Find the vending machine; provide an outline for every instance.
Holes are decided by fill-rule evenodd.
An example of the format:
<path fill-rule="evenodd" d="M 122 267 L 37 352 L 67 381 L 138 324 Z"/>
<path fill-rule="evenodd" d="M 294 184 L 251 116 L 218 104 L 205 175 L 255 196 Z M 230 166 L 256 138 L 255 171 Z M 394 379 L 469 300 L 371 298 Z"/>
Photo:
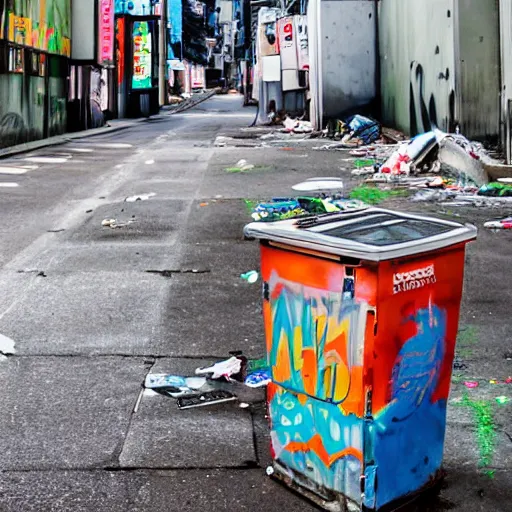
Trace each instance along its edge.
<path fill-rule="evenodd" d="M 127 117 L 137 117 L 153 115 L 159 113 L 158 63 L 158 42 L 160 17 L 155 15 L 144 16 L 122 15 L 117 18 L 117 29 L 118 91 L 120 110 Z"/>

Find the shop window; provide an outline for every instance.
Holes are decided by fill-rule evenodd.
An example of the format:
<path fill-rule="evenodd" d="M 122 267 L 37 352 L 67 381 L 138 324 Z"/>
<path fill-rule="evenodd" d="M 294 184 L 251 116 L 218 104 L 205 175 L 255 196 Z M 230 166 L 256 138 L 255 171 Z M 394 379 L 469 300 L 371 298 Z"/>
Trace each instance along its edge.
<path fill-rule="evenodd" d="M 14 47 L 8 47 L 8 67 L 7 71 L 11 73 L 23 73 L 24 69 L 24 51 L 22 48 Z"/>

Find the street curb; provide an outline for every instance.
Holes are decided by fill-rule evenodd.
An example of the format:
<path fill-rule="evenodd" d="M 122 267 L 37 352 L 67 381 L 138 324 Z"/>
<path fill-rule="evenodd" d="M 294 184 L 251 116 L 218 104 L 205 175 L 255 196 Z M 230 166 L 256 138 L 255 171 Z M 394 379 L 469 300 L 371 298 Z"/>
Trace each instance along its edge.
<path fill-rule="evenodd" d="M 127 129 L 150 118 L 143 118 L 125 121 L 113 126 L 107 125 L 103 127 L 77 132 L 72 132 L 65 134 L 35 141 L 25 143 L 2 149 L 0 149 L 0 159 L 48 147 L 58 146 L 74 140 L 89 138 L 109 133 L 113 133 Z M 203 102 L 217 94 L 217 90 L 211 90 L 196 101 L 186 102 L 180 107 L 172 111 L 162 108 L 158 115 L 171 115 L 185 111 Z"/>

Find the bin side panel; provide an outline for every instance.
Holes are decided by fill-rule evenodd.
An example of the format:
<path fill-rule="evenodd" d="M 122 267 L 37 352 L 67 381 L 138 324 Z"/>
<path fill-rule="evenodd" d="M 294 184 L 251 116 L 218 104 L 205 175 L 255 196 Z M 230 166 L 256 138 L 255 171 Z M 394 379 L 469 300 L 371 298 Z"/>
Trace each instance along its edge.
<path fill-rule="evenodd" d="M 450 385 L 462 290 L 464 262 L 464 246 L 416 258 L 381 263 L 379 271 L 377 318 L 377 333 L 372 347 L 366 347 L 365 364 L 373 370 L 373 399 L 372 403 L 373 423 L 371 431 L 374 461 L 377 467 L 376 489 L 378 507 L 420 490 L 434 480 L 442 463 L 446 418 L 446 408 Z"/>
<path fill-rule="evenodd" d="M 364 407 L 363 372 L 365 319 L 369 305 L 360 297 L 342 300 L 343 281 L 346 276 L 344 266 L 337 262 L 262 246 L 262 278 L 266 284 L 267 298 L 264 302 L 264 315 L 269 364 L 271 368 L 273 382 L 268 389 L 273 457 L 283 465 L 305 476 L 300 483 L 309 482 L 312 490 L 320 493 L 322 489 L 341 493 L 359 503 L 361 499 L 360 480 L 363 468 L 362 440 Z"/>
<path fill-rule="evenodd" d="M 353 414 L 346 415 L 340 406 L 290 391 L 276 384 L 269 384 L 269 409 L 271 425 L 271 440 L 273 457 L 283 466 L 292 470 L 288 476 L 295 480 L 298 473 L 305 477 L 296 482 L 321 496 L 333 491 L 342 494 L 357 503 L 361 503 L 360 479 L 363 469 L 362 437 L 363 433 L 363 419 Z"/>

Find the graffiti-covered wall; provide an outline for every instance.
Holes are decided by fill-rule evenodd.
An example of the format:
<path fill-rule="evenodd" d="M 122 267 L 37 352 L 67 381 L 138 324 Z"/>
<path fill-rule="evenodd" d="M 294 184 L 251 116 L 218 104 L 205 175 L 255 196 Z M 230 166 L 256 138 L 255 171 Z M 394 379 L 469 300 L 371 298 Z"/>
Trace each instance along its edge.
<path fill-rule="evenodd" d="M 444 131 L 453 131 L 458 124 L 465 136 L 481 139 L 499 135 L 499 30 L 498 5 L 495 0 L 416 0 L 412 2 L 397 0 L 380 1 L 379 22 L 382 110 L 383 122 L 413 135 L 427 131 L 435 126 Z"/>
<path fill-rule="evenodd" d="M 413 135 L 430 130 L 432 122 L 446 132 L 455 119 L 455 53 L 454 8 L 455 0 L 416 0 L 412 2 L 405 2 L 398 0 L 388 0 L 380 3 L 380 55 L 383 122 Z"/>
<path fill-rule="evenodd" d="M 0 0 L 0 56 L 0 147 L 5 147 L 65 132 L 67 127 L 67 116 L 66 112 L 67 94 L 68 60 L 71 48 L 71 0 Z"/>
<path fill-rule="evenodd" d="M 12 42 L 50 53 L 69 57 L 71 49 L 71 0 L 2 0 L 5 5 L 4 24 L 4 38 Z"/>

